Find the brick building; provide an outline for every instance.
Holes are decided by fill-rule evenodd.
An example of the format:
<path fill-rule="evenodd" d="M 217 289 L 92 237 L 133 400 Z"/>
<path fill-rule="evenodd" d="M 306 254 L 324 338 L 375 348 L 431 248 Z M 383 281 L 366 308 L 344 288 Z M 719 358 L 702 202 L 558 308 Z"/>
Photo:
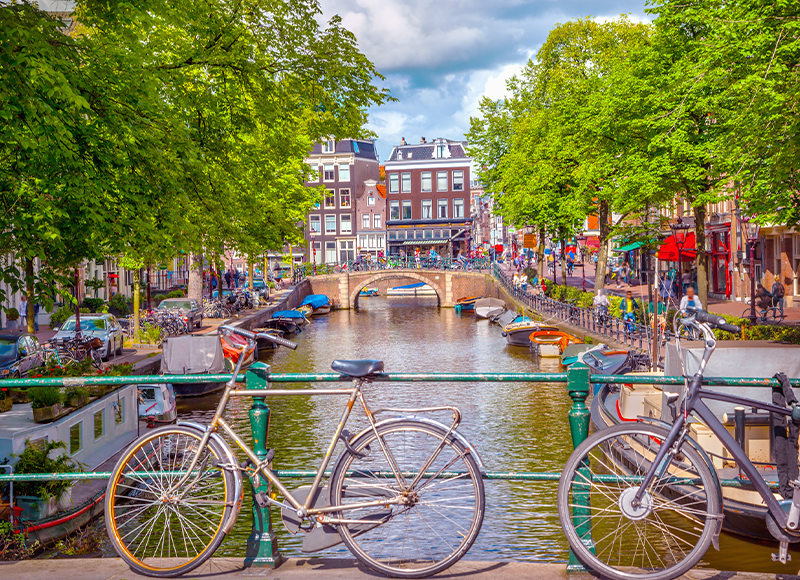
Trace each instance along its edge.
<path fill-rule="evenodd" d="M 356 198 L 357 230 L 358 242 L 357 251 L 363 256 L 369 255 L 372 260 L 377 259 L 379 250 L 385 253 L 386 229 L 386 192 L 385 185 L 374 180 L 367 180 L 361 193 Z"/>

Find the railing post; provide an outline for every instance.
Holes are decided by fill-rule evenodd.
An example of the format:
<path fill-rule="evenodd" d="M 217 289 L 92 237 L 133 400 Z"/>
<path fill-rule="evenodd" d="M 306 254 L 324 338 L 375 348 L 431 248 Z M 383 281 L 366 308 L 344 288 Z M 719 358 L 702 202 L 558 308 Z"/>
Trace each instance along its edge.
<path fill-rule="evenodd" d="M 588 437 L 588 433 L 590 413 L 586 403 L 591 387 L 589 368 L 581 362 L 576 362 L 567 369 L 568 383 L 567 388 L 573 403 L 568 415 L 573 446 L 577 447 Z M 588 488 L 582 491 L 576 485 L 573 489 L 573 500 L 574 504 L 572 516 L 576 532 L 584 543 L 590 550 L 595 551 L 591 531 L 590 492 Z M 567 568 L 568 572 L 585 572 L 585 569 L 570 549 L 569 559 Z M 585 473 L 587 479 L 592 475 Z"/>
<path fill-rule="evenodd" d="M 247 541 L 245 562 L 247 566 L 276 568 L 282 563 L 283 559 L 278 547 L 277 538 L 272 526 L 269 508 L 260 506 L 253 500 L 253 521 L 251 533 Z M 253 403 L 249 413 L 252 435 L 252 448 L 261 461 L 266 457 L 270 410 L 265 403 L 264 397 L 253 397 Z M 255 362 L 248 370 L 246 374 L 246 389 L 267 389 L 269 385 L 269 376 L 270 366 L 260 362 Z M 259 492 L 269 495 L 271 486 L 259 476 L 255 476 L 251 486 L 252 496 Z"/>

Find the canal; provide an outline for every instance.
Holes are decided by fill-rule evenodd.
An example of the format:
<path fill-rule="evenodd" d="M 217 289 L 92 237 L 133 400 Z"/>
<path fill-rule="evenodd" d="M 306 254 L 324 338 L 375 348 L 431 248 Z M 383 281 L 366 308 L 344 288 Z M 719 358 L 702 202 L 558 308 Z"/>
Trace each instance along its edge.
<path fill-rule="evenodd" d="M 333 359 L 375 358 L 385 361 L 386 372 L 558 372 L 557 359 L 538 359 L 525 349 L 507 346 L 498 326 L 465 313 L 438 308 L 436 298 L 377 297 L 361 299 L 358 311 L 335 311 L 315 318 L 295 339 L 299 345 L 296 351 L 281 349 L 263 354 L 261 360 L 272 366 L 272 372 L 329 372 Z M 572 403 L 563 384 L 486 383 L 391 383 L 368 384 L 363 391 L 373 409 L 385 406 L 416 407 L 455 405 L 464 413 L 460 431 L 474 444 L 489 471 L 560 471 L 572 450 L 567 415 Z M 569 551 L 556 515 L 556 482 L 526 482 L 486 481 L 486 514 L 482 530 L 466 560 L 565 562 Z M 332 435 L 344 402 L 341 397 L 277 397 L 266 399 L 272 411 L 268 446 L 276 449 L 275 469 L 315 469 Z M 722 535 L 719 554 L 710 548 L 703 565 L 725 570 L 791 572 L 787 568 L 769 561 L 773 548 Z M 243 557 L 253 515 L 246 504 L 234 529 L 215 555 Z M 219 396 L 179 401 L 180 420 L 209 421 Z M 283 527 L 276 509 L 272 514 L 279 545 L 285 556 L 305 556 L 300 550 L 302 537 L 290 535 Z M 250 443 L 248 412 L 251 399 L 232 399 L 227 416 Z M 347 429 L 358 432 L 366 423 L 356 407 Z M 315 554 L 319 556 L 350 556 L 343 545 Z M 290 489 L 308 484 L 310 480 L 286 480 Z M 439 418 L 447 423 L 448 415 Z"/>

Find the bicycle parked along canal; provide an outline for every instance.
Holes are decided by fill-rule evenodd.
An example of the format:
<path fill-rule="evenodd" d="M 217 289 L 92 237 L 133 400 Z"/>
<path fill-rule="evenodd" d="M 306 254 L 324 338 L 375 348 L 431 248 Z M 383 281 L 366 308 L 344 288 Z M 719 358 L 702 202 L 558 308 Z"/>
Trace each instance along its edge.
<path fill-rule="evenodd" d="M 278 491 L 275 495 L 257 493 L 254 499 L 260 506 L 279 506 L 284 524 L 291 533 L 305 533 L 304 548 L 315 551 L 343 542 L 357 559 L 376 572 L 397 578 L 421 578 L 440 572 L 458 561 L 469 549 L 479 533 L 484 516 L 485 498 L 479 458 L 473 447 L 456 431 L 462 416 L 456 407 L 445 406 L 417 409 L 370 409 L 364 391 L 384 369 L 381 360 L 334 361 L 331 367 L 354 385 L 346 389 L 237 389 L 236 380 L 247 350 L 252 350 L 258 338 L 296 349 L 295 343 L 275 336 L 224 326 L 219 331 L 238 334 L 248 339 L 209 426 L 187 423 L 160 428 L 136 440 L 121 456 L 106 487 L 105 519 L 109 537 L 118 554 L 139 574 L 171 578 L 193 570 L 209 558 L 232 528 L 243 502 L 243 473 L 252 478 L 255 488 L 263 477 Z M 271 449 L 262 461 L 222 417 L 232 396 L 288 396 L 292 395 L 346 395 L 347 402 L 311 485 L 290 491 L 270 468 L 274 453 Z M 369 426 L 353 436 L 344 428 L 356 402 L 362 406 Z M 250 462 L 239 464 L 220 432 L 226 434 L 244 453 Z M 452 412 L 453 422 L 449 425 L 419 415 L 434 412 Z M 343 446 L 324 488 L 321 484 L 339 443 Z M 387 413 L 400 415 L 379 421 L 375 416 Z"/>
<path fill-rule="evenodd" d="M 800 541 L 800 482 L 794 482 L 794 500 L 778 501 L 760 473 L 737 442 L 705 403 L 705 399 L 721 401 L 737 406 L 761 409 L 800 423 L 800 405 L 781 406 L 704 389 L 702 384 L 705 368 L 716 346 L 713 327 L 738 334 L 740 329 L 721 318 L 701 310 L 691 310 L 686 317 L 676 317 L 675 323 L 691 329 L 704 338 L 704 351 L 698 370 L 686 383 L 682 393 L 665 393 L 667 404 L 677 407 L 673 424 L 641 417 L 636 421 L 603 429 L 595 433 L 578 446 L 567 461 L 561 476 L 557 496 L 559 518 L 569 544 L 578 560 L 594 574 L 612 580 L 671 580 L 690 570 L 703 556 L 712 542 L 718 550 L 718 538 L 723 522 L 723 501 L 719 477 L 707 454 L 689 435 L 689 416 L 694 412 L 727 449 L 747 482 L 763 498 L 769 532 L 780 542 L 780 552 L 772 558 L 786 563 L 788 543 Z M 792 400 L 791 388 L 784 383 L 784 396 L 788 402 Z"/>

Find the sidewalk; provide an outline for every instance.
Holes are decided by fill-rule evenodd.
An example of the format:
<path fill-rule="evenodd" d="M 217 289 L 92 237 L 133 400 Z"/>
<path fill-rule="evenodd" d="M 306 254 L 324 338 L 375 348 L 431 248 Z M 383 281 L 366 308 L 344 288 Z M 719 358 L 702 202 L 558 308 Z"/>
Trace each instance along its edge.
<path fill-rule="evenodd" d="M 244 568 L 242 558 L 212 558 L 209 562 L 187 574 L 184 578 L 215 580 L 251 580 L 260 578 L 274 580 L 304 580 L 316 578 L 323 580 L 373 580 L 383 577 L 368 570 L 351 559 L 315 558 L 290 558 L 274 571 L 268 568 Z M 151 577 L 136 575 L 118 558 L 75 560 L 69 559 L 35 560 L 16 562 L 0 563 L 0 568 L 4 573 L 4 577 L 16 580 L 39 580 L 47 578 L 56 578 L 63 580 L 143 580 Z M 568 574 L 564 564 L 555 564 L 516 562 L 482 562 L 462 560 L 447 570 L 434 577 L 438 579 L 481 580 L 545 580 L 588 579 L 593 577 L 587 574 Z M 728 572 L 723 572 L 707 569 L 694 569 L 680 578 L 686 580 L 772 580 L 778 577 L 782 580 L 800 579 L 798 576 L 786 575 Z"/>

